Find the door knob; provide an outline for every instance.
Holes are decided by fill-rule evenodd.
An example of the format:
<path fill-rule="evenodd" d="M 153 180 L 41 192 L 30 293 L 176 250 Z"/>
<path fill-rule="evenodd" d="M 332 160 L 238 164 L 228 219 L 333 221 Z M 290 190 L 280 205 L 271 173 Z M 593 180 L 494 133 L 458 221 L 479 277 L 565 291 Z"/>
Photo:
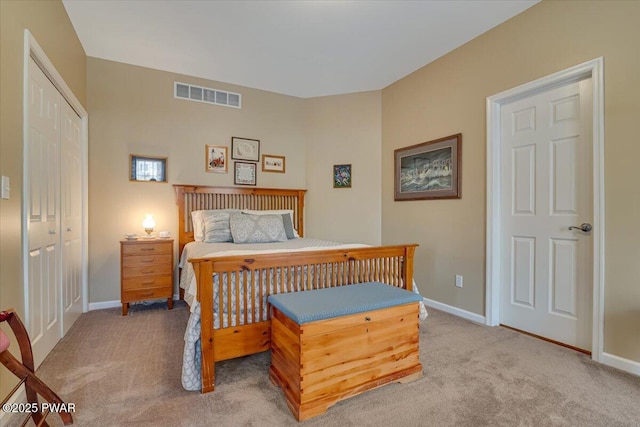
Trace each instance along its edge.
<path fill-rule="evenodd" d="M 574 229 L 579 230 L 584 232 L 588 232 L 592 231 L 592 225 L 588 223 L 583 223 L 579 226 L 570 226 L 569 229 L 570 230 Z"/>
<path fill-rule="evenodd" d="M 56 231 L 54 230 L 49 230 L 48 234 L 49 233 L 51 235 L 55 235 L 56 233 Z"/>

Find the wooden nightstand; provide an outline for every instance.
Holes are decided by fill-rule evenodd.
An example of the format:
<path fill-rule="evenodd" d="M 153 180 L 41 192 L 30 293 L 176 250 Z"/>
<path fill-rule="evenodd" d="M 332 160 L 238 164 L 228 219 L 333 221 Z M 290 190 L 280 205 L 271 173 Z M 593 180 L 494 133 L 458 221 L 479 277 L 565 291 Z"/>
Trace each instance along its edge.
<path fill-rule="evenodd" d="M 173 239 L 145 239 L 134 240 L 121 240 L 121 299 L 123 316 L 127 315 L 130 302 L 166 298 L 168 302 L 168 309 L 172 309 L 173 305 Z"/>

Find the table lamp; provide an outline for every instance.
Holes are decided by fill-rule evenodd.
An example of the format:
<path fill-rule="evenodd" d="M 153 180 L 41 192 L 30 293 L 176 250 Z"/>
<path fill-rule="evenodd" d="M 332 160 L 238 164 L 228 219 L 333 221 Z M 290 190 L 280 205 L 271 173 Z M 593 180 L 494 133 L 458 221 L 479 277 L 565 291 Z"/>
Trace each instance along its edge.
<path fill-rule="evenodd" d="M 147 237 L 152 237 L 151 234 L 152 233 L 155 226 L 156 225 L 152 215 L 150 214 L 146 214 L 142 224 L 146 233 L 147 233 Z"/>

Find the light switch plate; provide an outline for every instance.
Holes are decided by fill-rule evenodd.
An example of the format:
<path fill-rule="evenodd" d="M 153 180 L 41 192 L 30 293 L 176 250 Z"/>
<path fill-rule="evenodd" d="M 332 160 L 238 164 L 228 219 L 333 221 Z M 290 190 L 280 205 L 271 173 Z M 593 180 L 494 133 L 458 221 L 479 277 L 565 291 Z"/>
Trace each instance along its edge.
<path fill-rule="evenodd" d="M 9 199 L 10 197 L 10 178 L 7 176 L 3 176 L 2 175 L 0 184 L 1 196 L 2 199 Z"/>
<path fill-rule="evenodd" d="M 455 278 L 455 286 L 461 288 L 463 287 L 463 276 L 461 275 L 456 275 Z"/>

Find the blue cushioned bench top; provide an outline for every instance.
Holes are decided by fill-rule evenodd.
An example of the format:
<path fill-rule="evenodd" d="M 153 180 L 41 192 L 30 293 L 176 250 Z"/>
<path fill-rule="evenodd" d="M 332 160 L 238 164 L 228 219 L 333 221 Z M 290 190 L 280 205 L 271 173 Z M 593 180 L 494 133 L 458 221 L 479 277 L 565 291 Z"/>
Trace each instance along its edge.
<path fill-rule="evenodd" d="M 422 297 L 415 293 L 402 289 L 377 282 L 371 282 L 345 286 L 272 295 L 268 297 L 268 302 L 298 324 L 300 324 L 390 307 L 415 302 L 421 301 Z"/>

